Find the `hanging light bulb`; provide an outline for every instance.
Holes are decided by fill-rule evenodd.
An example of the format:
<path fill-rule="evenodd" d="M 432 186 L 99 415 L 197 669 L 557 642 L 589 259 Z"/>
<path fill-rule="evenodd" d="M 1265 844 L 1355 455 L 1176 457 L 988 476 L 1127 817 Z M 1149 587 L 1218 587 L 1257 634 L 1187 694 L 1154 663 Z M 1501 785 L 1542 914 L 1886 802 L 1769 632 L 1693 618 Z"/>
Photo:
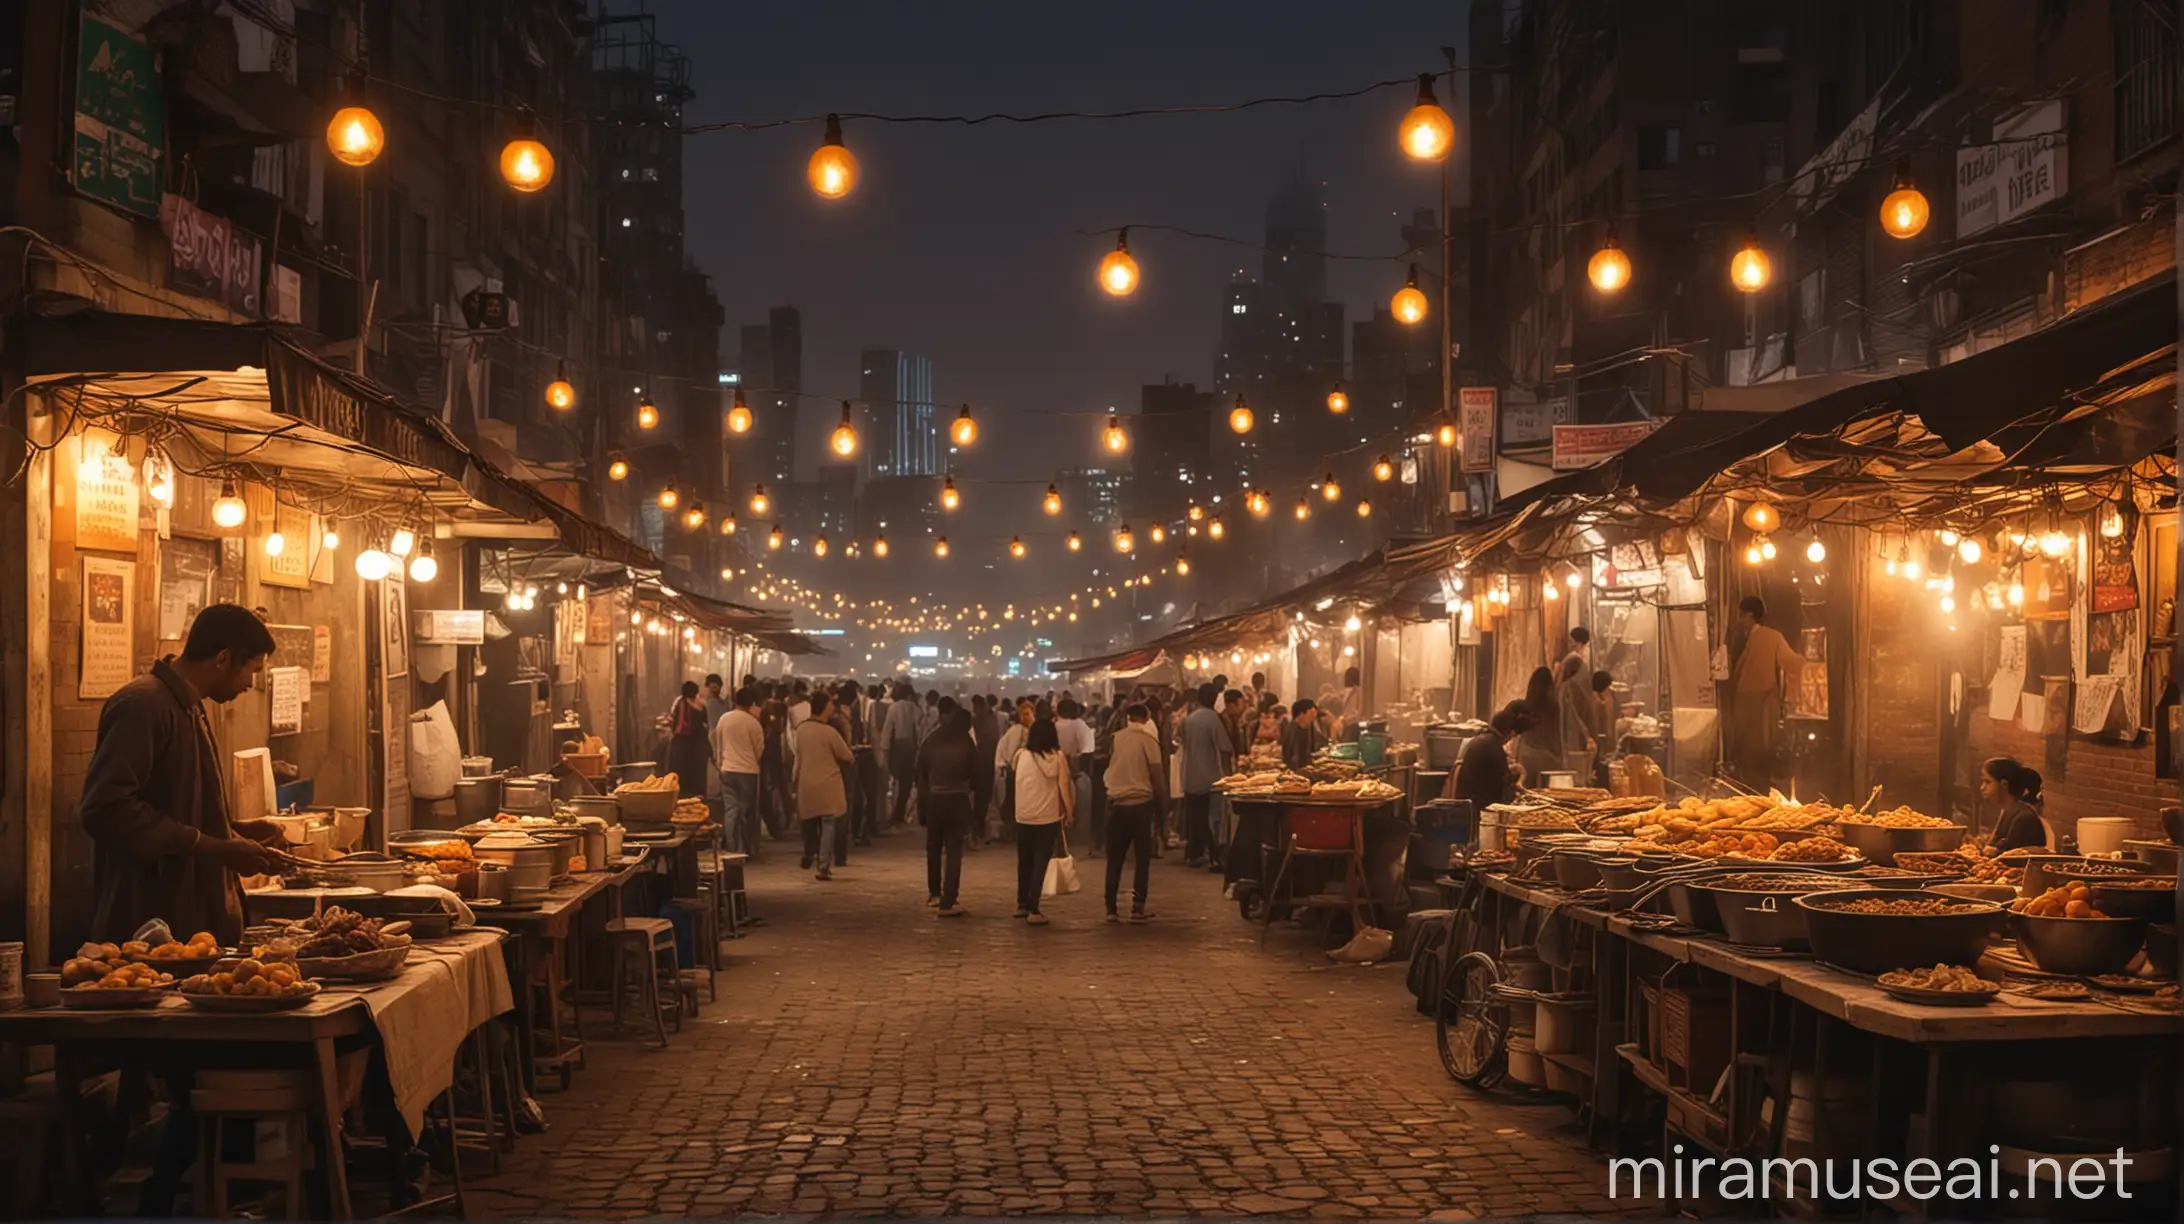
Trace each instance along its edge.
<path fill-rule="evenodd" d="M 1966 564 L 1978 564 L 1984 555 L 1984 548 L 1977 539 L 1970 537 L 1965 537 L 1959 541 L 1957 550 L 1959 558 Z"/>
<path fill-rule="evenodd" d="M 1204 520 L 1206 512 L 1203 506 L 1193 501 L 1188 506 L 1186 514 L 1188 519 L 1193 522 L 1199 522 Z"/>
<path fill-rule="evenodd" d="M 1308 498 L 1300 495 L 1296 502 L 1294 509 L 1294 517 L 1301 522 L 1310 518 L 1311 512 Z"/>
<path fill-rule="evenodd" d="M 1356 503 L 1355 512 L 1359 518 L 1370 518 L 1373 509 L 1372 504 L 1368 499 L 1361 499 Z"/>
<path fill-rule="evenodd" d="M 1433 74 L 1420 74 L 1418 94 L 1414 105 L 1405 115 L 1399 125 L 1399 143 L 1407 156 L 1417 161 L 1440 161 L 1448 155 L 1455 137 L 1455 128 L 1451 117 L 1439 104 L 1433 90 Z"/>
<path fill-rule="evenodd" d="M 394 561 L 387 553 L 374 546 L 366 548 L 358 553 L 354 563 L 357 574 L 366 581 L 377 581 L 386 578 L 393 569 Z"/>
<path fill-rule="evenodd" d="M 1228 423 L 1233 433 L 1240 435 L 1247 434 L 1254 428 L 1255 417 L 1244 396 L 1239 392 L 1228 416 Z"/>
<path fill-rule="evenodd" d="M 1760 244 L 1756 225 L 1749 232 L 1743 246 L 1732 259 L 1730 273 L 1734 287 L 1744 293 L 1755 293 L 1767 286 L 1772 276 L 1771 261 Z"/>
<path fill-rule="evenodd" d="M 1742 515 L 1742 521 L 1747 528 L 1755 533 L 1764 534 L 1776 530 L 1780 524 L 1780 514 L 1768 503 L 1761 501 L 1755 501 L 1748 506 Z"/>
<path fill-rule="evenodd" d="M 1148 533 L 1150 540 L 1156 545 L 1164 543 L 1168 535 L 1168 531 L 1163 524 L 1156 522 L 1149 528 Z"/>
<path fill-rule="evenodd" d="M 247 507 L 238 494 L 236 483 L 232 477 L 224 477 L 220 493 L 211 506 L 211 517 L 215 526 L 224 529 L 240 528 L 247 516 Z"/>
<path fill-rule="evenodd" d="M 607 474 L 610 481 L 620 482 L 626 480 L 629 474 L 630 468 L 626 458 L 618 453 L 611 456 L 607 470 Z"/>
<path fill-rule="evenodd" d="M 416 536 L 409 528 L 403 527 L 395 530 L 391 537 L 388 550 L 395 558 L 407 558 L 416 547 Z"/>
<path fill-rule="evenodd" d="M 1911 559 L 1902 562 L 1899 568 L 1901 576 L 1908 581 L 1915 582 L 1921 579 L 1923 572 L 1923 563 L 1916 559 Z"/>
<path fill-rule="evenodd" d="M 1596 290 L 1604 294 L 1616 294 L 1628 285 L 1631 275 L 1631 263 L 1626 253 L 1620 248 L 1614 224 L 1610 222 L 1601 245 L 1589 259 L 1587 271 L 1589 281 Z"/>
<path fill-rule="evenodd" d="M 544 400 L 549 407 L 557 411 L 565 411 L 574 407 L 577 401 L 576 390 L 566 377 L 565 363 L 557 363 L 556 377 L 544 389 Z"/>
<path fill-rule="evenodd" d="M 1384 483 L 1392 479 L 1395 473 L 1395 468 L 1389 455 L 1383 454 L 1376 461 L 1373 468 L 1373 476 L 1376 481 Z"/>
<path fill-rule="evenodd" d="M 812 544 L 812 552 L 814 557 L 823 558 L 827 556 L 829 551 L 829 541 L 823 532 L 815 537 Z"/>
<path fill-rule="evenodd" d="M 1066 544 L 1067 549 L 1072 552 L 1081 551 L 1082 542 L 1078 532 L 1072 530 L 1067 537 Z"/>
<path fill-rule="evenodd" d="M 1580 589 L 1584 581 L 1582 573 L 1573 565 L 1564 575 L 1563 580 L 1564 584 L 1573 591 Z"/>
<path fill-rule="evenodd" d="M 1957 605 L 1953 595 L 1943 595 L 1939 601 L 1940 610 L 1945 614 L 1954 613 Z"/>
<path fill-rule="evenodd" d="M 1049 516 L 1059 515 L 1062 509 L 1062 499 L 1056 485 L 1050 483 L 1042 500 L 1042 510 Z"/>
<path fill-rule="evenodd" d="M 720 534 L 724 536 L 734 535 L 738 528 L 738 520 L 733 510 L 724 510 L 718 521 L 718 529 Z"/>
<path fill-rule="evenodd" d="M 670 482 L 662 487 L 656 496 L 656 500 L 659 507 L 664 510 L 674 510 L 680 503 L 680 496 L 678 488 L 674 483 Z"/>
<path fill-rule="evenodd" d="M 1120 553 L 1128 553 L 1134 550 L 1135 542 L 1134 535 L 1127 523 L 1119 525 L 1113 539 L 1114 549 Z"/>
<path fill-rule="evenodd" d="M 2069 550 L 2070 540 L 2064 533 L 2052 527 L 2041 536 L 2039 546 L 2042 553 L 2050 558 L 2060 558 Z"/>
<path fill-rule="evenodd" d="M 1341 381 L 1337 380 L 1329 392 L 1326 399 L 1327 408 L 1332 413 L 1337 415 L 1346 414 L 1350 406 L 1350 401 Z"/>
<path fill-rule="evenodd" d="M 2007 602 L 2012 606 L 2022 606 L 2025 599 L 2025 589 L 2022 581 L 2012 581 L 2007 588 Z"/>
<path fill-rule="evenodd" d="M 1218 540 L 1225 536 L 1225 528 L 1219 515 L 1214 515 L 1207 525 L 1207 533 L 1210 538 Z"/>
<path fill-rule="evenodd" d="M 696 531 L 702 529 L 706 521 L 706 512 L 701 500 L 693 498 L 690 504 L 683 514 L 682 521 L 686 530 Z"/>
<path fill-rule="evenodd" d="M 423 541 L 415 555 L 409 560 L 408 573 L 410 580 L 421 583 L 429 583 L 437 577 L 438 565 L 429 541 Z"/>
<path fill-rule="evenodd" d="M 1759 548 L 1755 544 L 1747 546 L 1744 555 L 1747 564 L 1753 566 L 1761 564 L 1762 558 Z"/>
<path fill-rule="evenodd" d="M 1119 454 L 1125 451 L 1128 445 L 1128 438 L 1116 415 L 1111 413 L 1102 434 L 1104 448 L 1111 454 Z"/>
<path fill-rule="evenodd" d="M 1886 196 L 1881 206 L 1880 217 L 1884 230 L 1896 239 L 1910 239 L 1924 230 L 1930 218 L 1930 206 L 1926 197 L 1913 185 L 1907 159 L 1898 162 L 1893 190 Z"/>
<path fill-rule="evenodd" d="M 336 529 L 329 527 L 322 533 L 321 545 L 322 549 L 329 552 L 338 550 L 341 541 L 341 537 Z"/>
<path fill-rule="evenodd" d="M 642 430 L 654 429 L 659 424 L 659 411 L 647 394 L 641 397 L 636 410 L 636 424 Z"/>
<path fill-rule="evenodd" d="M 889 546 L 884 534 L 876 535 L 872 548 L 873 553 L 876 558 L 885 558 L 889 552 Z"/>
<path fill-rule="evenodd" d="M 950 547 L 946 536 L 938 536 L 935 542 L 934 553 L 937 558 L 947 558 L 950 554 Z"/>
<path fill-rule="evenodd" d="M 2104 506 L 2101 515 L 2099 529 L 2100 533 L 2104 538 L 2113 539 L 2119 538 L 2124 534 L 2126 525 L 2122 512 L 2115 506 Z"/>
<path fill-rule="evenodd" d="M 1179 550 L 1174 566 L 1175 572 L 1178 576 L 1187 576 L 1191 571 L 1190 563 L 1186 554 Z M 1093 606 L 1098 607 L 1096 599 Z"/>
<path fill-rule="evenodd" d="M 1817 564 L 1824 562 L 1828 554 L 1825 545 L 1820 539 L 1816 538 L 1808 544 L 1806 551 L 1806 558 L 1810 563 Z"/>
<path fill-rule="evenodd" d="M 1333 473 L 1329 472 L 1325 477 L 1321 486 L 1321 491 L 1323 499 L 1331 503 L 1340 500 L 1342 492 L 1341 487 Z"/>
<path fill-rule="evenodd" d="M 842 401 L 840 421 L 829 437 L 829 448 L 837 457 L 846 458 L 852 456 L 858 448 L 858 437 L 854 426 L 852 405 L 847 401 Z"/>
<path fill-rule="evenodd" d="M 830 114 L 826 117 L 823 143 L 812 155 L 807 164 L 807 178 L 813 191 L 824 199 L 836 199 L 844 197 L 856 187 L 859 176 L 858 161 L 844 145 L 839 117 Z"/>
<path fill-rule="evenodd" d="M 749 432 L 753 424 L 753 415 L 747 404 L 744 391 L 740 386 L 735 389 L 731 406 L 726 415 L 725 424 L 731 434 L 741 435 Z"/>
<path fill-rule="evenodd" d="M 143 465 L 143 476 L 146 493 L 156 505 L 170 507 L 174 504 L 175 490 L 173 464 L 164 451 L 157 447 L 152 447 L 147 452 Z"/>
<path fill-rule="evenodd" d="M 1550 602 L 1558 601 L 1561 597 L 1558 587 L 1551 578 L 1543 581 L 1542 594 L 1544 600 Z"/>
<path fill-rule="evenodd" d="M 1019 536 L 1012 536 L 1008 549 L 1011 556 L 1019 560 L 1025 557 L 1028 550 Z"/>
<path fill-rule="evenodd" d="M 510 589 L 504 596 L 504 611 L 515 612 L 523 610 L 523 597 L 520 591 Z"/>
<path fill-rule="evenodd" d="M 1776 558 L 1778 551 L 1773 541 L 1769 538 L 1763 536 L 1760 540 L 1759 547 L 1762 557 L 1770 561 Z"/>
<path fill-rule="evenodd" d="M 1455 425 L 1450 422 L 1443 422 L 1436 429 L 1435 438 L 1436 444 L 1443 449 L 1454 449 L 1457 443 L 1458 435 Z"/>
<path fill-rule="evenodd" d="M 262 545 L 265 555 L 269 557 L 281 557 L 285 551 L 285 537 L 282 532 L 275 530 L 267 534 Z"/>
<path fill-rule="evenodd" d="M 950 429 L 951 442 L 958 448 L 967 448 L 975 442 L 978 435 L 978 428 L 968 404 L 963 404 Z"/>
<path fill-rule="evenodd" d="M 782 528 L 778 525 L 774 525 L 770 531 L 767 542 L 767 546 L 770 551 L 780 551 L 785 543 L 785 535 Z"/>
<path fill-rule="evenodd" d="M 344 164 L 360 168 L 369 165 L 379 157 L 384 148 L 385 139 L 383 126 L 378 118 L 369 108 L 362 105 L 349 105 L 336 110 L 325 133 L 331 155 Z M 351 96 L 361 96 L 359 82 L 351 82 Z"/>
<path fill-rule="evenodd" d="M 753 492 L 749 501 L 749 509 L 755 515 L 764 515 L 769 512 L 770 502 L 762 482 L 754 485 Z"/>
<path fill-rule="evenodd" d="M 1271 512 L 1271 497 L 1263 490 L 1254 488 L 1246 491 L 1245 498 L 1247 509 L 1253 516 L 1264 518 Z"/>
<path fill-rule="evenodd" d="M 1426 318 L 1429 306 L 1426 296 L 1419 288 L 1417 282 L 1418 277 L 1416 265 L 1411 265 L 1405 285 L 1394 294 L 1390 303 L 1391 313 L 1398 322 L 1407 325 L 1416 325 Z"/>
<path fill-rule="evenodd" d="M 1101 288 L 1111 296 L 1122 297 L 1134 293 L 1139 283 L 1139 266 L 1127 247 L 1127 226 L 1119 230 L 1116 248 L 1103 257 L 1098 268 L 1098 278 Z"/>
<path fill-rule="evenodd" d="M 531 194 L 540 191 L 550 183 L 554 175 L 555 161 L 548 147 L 535 138 L 535 120 L 528 110 L 518 111 L 516 136 L 505 144 L 499 159 L 499 170 L 506 184 L 518 193 Z"/>
<path fill-rule="evenodd" d="M 939 499 L 942 508 L 947 511 L 954 511 L 960 504 L 960 495 L 951 475 L 944 479 Z"/>

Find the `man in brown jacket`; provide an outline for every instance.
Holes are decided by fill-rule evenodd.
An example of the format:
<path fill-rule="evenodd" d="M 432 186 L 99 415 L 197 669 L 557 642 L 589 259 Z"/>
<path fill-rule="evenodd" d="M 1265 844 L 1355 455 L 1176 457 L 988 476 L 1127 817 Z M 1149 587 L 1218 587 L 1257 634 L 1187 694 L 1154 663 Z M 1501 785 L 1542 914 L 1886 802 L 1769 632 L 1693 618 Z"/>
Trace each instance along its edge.
<path fill-rule="evenodd" d="M 238 876 L 266 873 L 277 865 L 262 843 L 279 841 L 280 830 L 270 822 L 228 820 L 221 751 L 205 715 L 204 701 L 226 704 L 252 687 L 275 643 L 264 623 L 251 610 L 228 603 L 203 608 L 191 625 L 181 656 L 168 656 L 106 699 L 80 808 L 83 827 L 94 843 L 95 912 L 91 937 L 112 942 L 127 941 L 148 918 L 164 918 L 179 939 L 207 930 L 228 947 L 241 939 L 242 915 Z"/>
<path fill-rule="evenodd" d="M 796 809 L 802 821 L 806 853 L 817 862 L 816 879 L 831 880 L 832 852 L 836 845 L 837 824 L 848 811 L 848 779 L 857 766 L 853 752 L 828 716 L 831 699 L 823 688 L 810 694 L 810 715 L 795 728 Z"/>

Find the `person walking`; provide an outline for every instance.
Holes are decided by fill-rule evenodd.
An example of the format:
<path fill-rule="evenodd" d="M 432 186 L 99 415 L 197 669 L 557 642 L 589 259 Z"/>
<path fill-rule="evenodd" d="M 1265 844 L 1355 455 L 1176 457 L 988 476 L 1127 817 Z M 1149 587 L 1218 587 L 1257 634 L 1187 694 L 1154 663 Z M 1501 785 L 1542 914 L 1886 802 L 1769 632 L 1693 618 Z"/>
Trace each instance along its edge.
<path fill-rule="evenodd" d="M 711 727 L 697 681 L 686 681 L 681 685 L 680 695 L 669 711 L 668 769 L 676 774 L 680 798 L 701 797 L 705 794 L 705 778 L 710 769 L 711 750 L 709 734 Z"/>
<path fill-rule="evenodd" d="M 1140 924 L 1152 916 L 1148 906 L 1150 870 L 1156 828 L 1167 805 L 1167 790 L 1161 745 L 1146 705 L 1132 702 L 1125 710 L 1125 723 L 1114 736 L 1104 782 L 1109 804 L 1106 844 L 1105 904 L 1108 922 L 1118 921 L 1119 888 L 1126 853 L 1134 853 L 1134 886 L 1129 921 Z"/>
<path fill-rule="evenodd" d="M 887 714 L 883 739 L 885 763 L 895 789 L 889 828 L 899 828 L 906 824 L 916 752 L 921 739 L 919 731 L 921 707 L 914 691 L 907 684 L 897 683 Z"/>
<path fill-rule="evenodd" d="M 1062 752 L 1054 722 L 1040 718 L 1027 728 L 1024 744 L 1013 760 L 1018 859 L 1016 917 L 1025 919 L 1032 925 L 1046 925 L 1048 920 L 1041 912 L 1041 896 L 1045 878 L 1063 830 L 1073 824 L 1075 793 L 1066 757 Z"/>
<path fill-rule="evenodd" d="M 1213 852 L 1212 831 L 1213 784 L 1228 773 L 1234 743 L 1230 727 L 1215 708 L 1221 694 L 1217 685 L 1210 682 L 1198 687 L 1196 707 L 1184 718 L 1177 742 L 1183 756 L 1183 776 L 1186 848 L 1186 867 L 1204 868 Z"/>
<path fill-rule="evenodd" d="M 999 832 L 1002 840 L 1018 841 L 1014 818 L 1015 805 L 1014 764 L 1016 755 L 1024 747 L 1030 726 L 1036 721 L 1036 707 L 1030 699 L 1020 699 L 1015 709 L 1015 719 L 1001 735 L 996 749 L 994 761 L 997 778 L 996 788 L 999 796 Z"/>
<path fill-rule="evenodd" d="M 759 781 L 766 736 L 757 715 L 758 697 L 754 690 L 748 687 L 736 691 L 730 709 L 717 720 L 712 732 L 713 759 L 720 775 L 724 806 L 723 822 L 737 851 L 755 856 L 758 850 L 760 821 L 759 802 Z"/>
<path fill-rule="evenodd" d="M 928 906 L 935 907 L 940 917 L 960 917 L 966 912 L 959 902 L 959 888 L 965 843 L 973 817 L 977 775 L 983 771 L 981 756 L 973 737 L 971 714 L 957 707 L 947 710 L 940 727 L 921 744 L 913 773 L 926 826 Z"/>
<path fill-rule="evenodd" d="M 1056 730 L 1061 749 L 1070 766 L 1076 790 L 1074 811 L 1086 818 L 1088 839 L 1096 844 L 1103 830 L 1093 807 L 1092 761 L 1096 751 L 1096 737 L 1085 717 L 1085 710 L 1073 697 L 1066 695 L 1057 704 Z"/>
<path fill-rule="evenodd" d="M 765 736 L 761 767 L 761 808 L 775 840 L 787 840 L 796 823 L 794 790 L 791 781 L 788 741 L 787 710 L 778 682 L 768 681 L 761 684 L 758 716 Z"/>
<path fill-rule="evenodd" d="M 823 690 L 809 696 L 811 715 L 796 728 L 796 786 L 798 810 L 803 829 L 806 868 L 816 864 L 816 879 L 831 880 L 838 823 L 847 812 L 848 777 L 855 767 L 855 758 L 839 731 L 825 716 L 831 700 Z"/>
<path fill-rule="evenodd" d="M 978 849 L 985 840 L 986 824 L 994 797 L 995 770 L 992 766 L 1001 733 L 1001 722 L 990 695 L 974 695 L 972 702 L 972 723 L 971 732 L 979 763 L 973 790 L 972 814 L 966 841 L 967 849 Z"/>

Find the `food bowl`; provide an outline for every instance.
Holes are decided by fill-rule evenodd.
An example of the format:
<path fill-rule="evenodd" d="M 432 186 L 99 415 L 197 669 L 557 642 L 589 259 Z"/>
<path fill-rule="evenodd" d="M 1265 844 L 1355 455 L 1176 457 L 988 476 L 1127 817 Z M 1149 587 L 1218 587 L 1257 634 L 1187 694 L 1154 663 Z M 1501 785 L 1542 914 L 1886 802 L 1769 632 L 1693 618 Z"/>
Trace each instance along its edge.
<path fill-rule="evenodd" d="M 2173 842 L 2131 839 L 2123 842 L 2123 848 L 2137 860 L 2155 871 L 2172 874 L 2178 872 L 2180 865 L 2180 847 Z"/>
<path fill-rule="evenodd" d="M 1677 881 L 1669 886 L 1667 891 L 1672 912 L 1682 926 L 1726 935 L 1714 892 L 1683 881 Z"/>
<path fill-rule="evenodd" d="M 2026 896 L 2034 896 L 2074 879 L 2094 880 L 2126 875 L 2150 874 L 2150 868 L 2145 864 L 2130 860 L 2092 860 L 2079 856 L 2057 855 L 2032 855 L 2025 860 L 2021 889 Z"/>
<path fill-rule="evenodd" d="M 1707 889 L 1715 894 L 1715 906 L 1730 941 L 1744 946 L 1795 949 L 1808 946 L 1809 938 L 1804 912 L 1789 903 L 1795 894 L 1776 892 L 1750 892 L 1722 889 Z"/>
<path fill-rule="evenodd" d="M 1845 843 L 1862 854 L 1872 863 L 1885 866 L 1893 864 L 1897 852 L 1926 852 L 1955 849 L 1962 844 L 1966 831 L 1962 825 L 1909 828 L 1843 821 L 1838 826 L 1840 836 Z"/>
<path fill-rule="evenodd" d="M 1594 859 L 1601 887 L 1618 892 L 1631 891 L 1643 887 L 1646 882 L 1638 870 L 1639 859 L 1628 856 L 1605 856 Z"/>
<path fill-rule="evenodd" d="M 669 820 L 679 799 L 679 794 L 676 790 L 658 789 L 637 791 L 622 791 L 615 796 L 622 822 L 665 822 Z"/>
<path fill-rule="evenodd" d="M 1928 885 L 1927 890 L 1938 894 L 1972 900 L 1986 901 L 2006 905 L 2017 898 L 2017 890 L 2012 886 L 2001 884 L 1951 882 Z"/>
<path fill-rule="evenodd" d="M 1874 975 L 1940 963 L 1975 965 L 1987 946 L 1995 916 L 2006 911 L 2000 904 L 1937 896 L 1925 899 L 1950 907 L 1950 911 L 1915 915 L 1863 914 L 1830 907 L 1861 901 L 1901 902 L 1922 900 L 1921 894 L 1882 888 L 1866 888 L 1798 896 L 1792 902 L 1805 912 L 1810 945 L 1816 958 L 1848 970 Z"/>
<path fill-rule="evenodd" d="M 1601 886 L 1602 878 L 1595 853 L 1585 850 L 1559 849 L 1554 852 L 1553 863 L 1556 880 L 1560 887 L 1569 891 L 1583 891 Z"/>
<path fill-rule="evenodd" d="M 1846 887 L 1898 889 L 1907 890 L 1926 888 L 1955 881 L 1960 877 L 1944 874 L 1940 875 L 1926 874 L 1897 867 L 1889 867 L 1867 864 L 1846 873 Z"/>
<path fill-rule="evenodd" d="M 2145 943 L 2149 924 L 2142 918 L 2090 918 L 2040 917 L 2014 912 L 2009 919 L 2022 954 L 2043 972 L 2071 975 L 2091 975 L 2123 972 Z"/>
<path fill-rule="evenodd" d="M 2130 885 L 2111 879 L 2075 877 L 2085 879 L 2089 901 L 2093 908 L 2112 918 L 2140 918 L 2152 922 L 2173 921 L 2176 913 L 2176 876 L 2138 877 Z"/>

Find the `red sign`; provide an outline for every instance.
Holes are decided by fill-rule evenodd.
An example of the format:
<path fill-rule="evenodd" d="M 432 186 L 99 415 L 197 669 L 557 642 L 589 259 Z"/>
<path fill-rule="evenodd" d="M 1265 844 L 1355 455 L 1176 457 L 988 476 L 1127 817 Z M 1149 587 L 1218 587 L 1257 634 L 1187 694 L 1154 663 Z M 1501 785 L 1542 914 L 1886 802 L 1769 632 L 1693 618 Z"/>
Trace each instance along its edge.
<path fill-rule="evenodd" d="M 1556 425 L 1553 430 L 1552 449 L 1552 467 L 1556 470 L 1574 470 L 1592 467 L 1613 457 L 1650 435 L 1658 423 L 1653 420 L 1621 423 L 1593 425 Z"/>

